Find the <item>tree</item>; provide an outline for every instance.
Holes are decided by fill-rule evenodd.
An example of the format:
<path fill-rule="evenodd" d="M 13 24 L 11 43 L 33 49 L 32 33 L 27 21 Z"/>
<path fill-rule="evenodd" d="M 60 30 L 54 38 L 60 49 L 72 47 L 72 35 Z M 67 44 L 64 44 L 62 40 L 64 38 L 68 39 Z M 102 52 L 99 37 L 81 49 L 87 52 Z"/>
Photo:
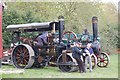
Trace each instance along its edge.
<path fill-rule="evenodd" d="M 78 34 L 81 34 L 84 28 L 87 28 L 92 35 L 92 29 L 91 20 L 93 16 L 97 16 L 98 18 L 98 27 L 99 33 L 101 40 L 102 45 L 103 47 L 107 47 L 109 50 L 113 50 L 110 48 L 114 48 L 116 47 L 115 45 L 117 42 L 117 37 L 119 40 L 119 37 L 117 35 L 118 28 L 117 22 L 118 24 L 117 17 L 117 10 L 114 4 L 110 3 L 102 3 L 82 2 L 38 2 L 40 3 L 32 2 L 33 3 L 27 2 L 19 2 L 15 3 L 7 3 L 9 9 L 10 10 L 5 13 L 10 13 L 8 12 L 13 11 L 12 14 L 13 12 L 16 16 L 16 17 L 11 14 L 8 15 L 12 15 L 7 21 L 8 24 L 3 25 L 6 26 L 10 24 L 24 23 L 35 22 L 42 22 L 56 20 L 59 15 L 63 15 L 65 18 L 65 25 L 66 29 L 64 30 L 69 31 L 67 30 L 73 31 Z M 5 20 L 3 24 L 7 22 Z M 105 43 L 108 41 L 110 43 Z M 17 19 L 18 17 L 18 21 Z M 14 20 L 15 18 L 15 22 Z"/>
<path fill-rule="evenodd" d="M 22 15 L 20 15 L 17 11 L 13 10 L 7 10 L 9 11 L 5 11 L 3 14 L 2 23 L 3 29 L 2 27 L 3 31 L 2 29 L 3 41 L 3 46 L 4 48 L 8 48 L 9 46 L 7 45 L 10 45 L 12 38 L 11 40 L 12 36 L 12 35 L 10 31 L 5 28 L 9 25 L 16 24 L 30 23 L 35 22 L 35 21 L 39 22 L 41 21 L 37 19 L 32 16 L 32 12 L 28 11 L 26 14 Z M 27 34 L 26 32 L 26 36 L 29 36 L 31 34 Z"/>

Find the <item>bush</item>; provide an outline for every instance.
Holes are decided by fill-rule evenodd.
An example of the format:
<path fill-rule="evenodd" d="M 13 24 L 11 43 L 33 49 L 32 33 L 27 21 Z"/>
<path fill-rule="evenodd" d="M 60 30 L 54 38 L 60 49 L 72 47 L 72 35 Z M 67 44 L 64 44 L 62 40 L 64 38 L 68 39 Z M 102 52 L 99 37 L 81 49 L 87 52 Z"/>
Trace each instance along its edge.
<path fill-rule="evenodd" d="M 9 25 L 16 24 L 28 23 L 37 22 L 35 21 L 39 22 L 40 22 L 40 21 L 32 16 L 32 12 L 29 11 L 24 14 L 20 14 L 14 10 L 8 10 L 10 11 L 6 11 L 3 13 L 2 24 L 2 28 L 3 42 L 3 46 L 4 48 L 8 48 L 9 46 L 7 45 L 10 45 L 12 39 L 12 35 L 11 32 L 10 32 L 5 28 Z"/>

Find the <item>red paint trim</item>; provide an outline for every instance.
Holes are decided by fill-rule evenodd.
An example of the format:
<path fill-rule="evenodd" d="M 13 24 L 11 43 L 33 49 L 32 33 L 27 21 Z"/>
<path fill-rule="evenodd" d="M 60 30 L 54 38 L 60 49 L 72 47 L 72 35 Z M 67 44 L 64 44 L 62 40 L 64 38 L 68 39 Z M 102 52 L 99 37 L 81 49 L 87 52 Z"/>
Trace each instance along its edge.
<path fill-rule="evenodd" d="M 77 37 L 74 32 L 70 31 L 66 31 L 62 34 L 64 35 L 69 34 L 70 37 L 70 34 L 73 34 L 75 39 L 76 37 L 77 39 Z"/>
<path fill-rule="evenodd" d="M 2 3 L 0 3 L 0 58 L 2 58 L 3 54 L 2 41 Z"/>

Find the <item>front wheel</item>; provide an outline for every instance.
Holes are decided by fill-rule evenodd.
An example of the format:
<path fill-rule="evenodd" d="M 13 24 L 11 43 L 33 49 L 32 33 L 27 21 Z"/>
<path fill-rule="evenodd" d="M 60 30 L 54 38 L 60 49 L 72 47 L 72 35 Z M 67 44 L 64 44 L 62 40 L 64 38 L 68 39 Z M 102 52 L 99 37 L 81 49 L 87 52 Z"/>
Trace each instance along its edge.
<path fill-rule="evenodd" d="M 107 53 L 103 52 L 101 54 L 100 52 L 100 56 L 99 54 L 97 58 L 98 60 L 98 64 L 97 62 L 98 67 L 107 67 L 110 62 L 110 59 Z"/>
<path fill-rule="evenodd" d="M 72 53 L 67 53 L 66 56 L 67 62 L 63 64 L 61 63 L 63 62 L 62 58 L 62 54 L 58 57 L 57 62 L 59 69 L 63 72 L 72 72 L 78 70 L 77 64 L 76 60 L 72 57 Z M 76 64 L 74 65 L 71 64 Z M 76 66 L 75 67 L 75 65 L 76 65 Z"/>

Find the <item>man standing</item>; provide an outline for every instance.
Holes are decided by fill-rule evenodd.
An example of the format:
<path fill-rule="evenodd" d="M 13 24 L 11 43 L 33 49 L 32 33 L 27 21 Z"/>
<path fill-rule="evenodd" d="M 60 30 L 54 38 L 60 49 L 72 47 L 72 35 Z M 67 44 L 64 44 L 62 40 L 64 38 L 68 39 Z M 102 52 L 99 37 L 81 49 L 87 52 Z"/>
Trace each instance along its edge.
<path fill-rule="evenodd" d="M 85 63 L 85 71 L 87 71 L 87 65 L 89 62 L 89 67 L 91 73 L 92 71 L 92 63 L 91 54 L 93 54 L 94 53 L 92 48 L 91 47 L 91 43 L 88 43 L 86 48 L 84 50 L 85 54 L 86 52 Z"/>
<path fill-rule="evenodd" d="M 77 42 L 76 43 L 75 41 L 74 46 L 72 49 L 72 54 L 73 58 L 75 58 L 78 64 L 80 73 L 81 73 L 85 72 L 84 65 L 82 60 L 81 57 L 83 54 L 82 49 L 79 47 L 81 47 L 81 43 Z"/>

